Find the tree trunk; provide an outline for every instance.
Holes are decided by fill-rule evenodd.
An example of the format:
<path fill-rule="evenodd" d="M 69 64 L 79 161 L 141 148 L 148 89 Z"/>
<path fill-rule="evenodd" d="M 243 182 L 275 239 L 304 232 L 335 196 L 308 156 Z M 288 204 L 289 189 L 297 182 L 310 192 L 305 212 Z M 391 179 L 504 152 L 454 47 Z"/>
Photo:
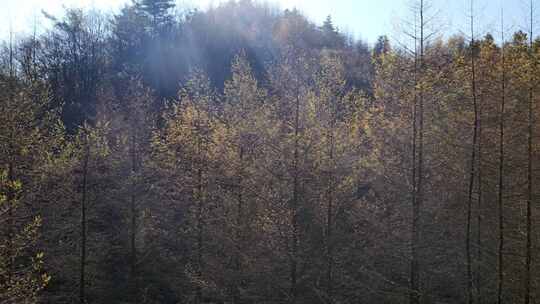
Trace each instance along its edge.
<path fill-rule="evenodd" d="M 533 154 L 533 113 L 534 91 L 533 79 L 530 79 L 528 106 L 528 130 L 527 134 L 528 140 L 528 155 L 527 178 L 527 191 L 526 224 L 526 247 L 525 280 L 525 304 L 529 304 L 530 302 L 531 273 L 532 251 L 532 242 L 531 238 L 532 230 L 532 171 L 533 164 L 532 162 Z M 533 31 L 533 1 L 531 0 L 530 3 L 530 28 L 529 37 L 530 41 L 529 50 L 529 54 L 531 62 L 531 67 L 534 67 L 536 62 L 534 58 Z M 530 77 L 533 77 L 535 71 L 530 71 Z"/>
<path fill-rule="evenodd" d="M 14 232 L 15 228 L 14 211 L 14 204 L 15 196 L 14 192 L 13 187 L 15 181 L 14 174 L 14 168 L 13 161 L 10 155 L 10 159 L 8 167 L 8 187 L 6 195 L 6 202 L 8 207 L 7 216 L 7 235 L 8 245 L 7 251 L 8 263 L 6 271 L 7 285 L 10 286 L 13 284 L 12 279 L 15 269 L 14 244 L 15 233 Z M 14 151 L 11 148 L 10 151 Z"/>
<path fill-rule="evenodd" d="M 89 158 L 90 151 L 89 150 L 89 144 L 88 140 L 85 140 L 85 150 L 83 158 L 83 166 L 82 171 L 83 177 L 82 186 L 81 209 L 80 227 L 81 231 L 81 237 L 80 244 L 81 248 L 80 257 L 80 274 L 79 299 L 81 304 L 84 304 L 86 300 L 85 291 L 85 281 L 86 249 L 87 244 L 86 229 L 86 225 L 87 191 L 88 166 Z"/>
<path fill-rule="evenodd" d="M 203 168 L 199 167 L 197 171 L 197 279 L 202 281 L 202 264 L 203 230 L 203 184 L 203 174 L 202 169 Z M 196 289 L 196 303 L 199 304 L 202 302 L 202 288 L 199 281 Z M 199 140 L 199 147 L 200 145 L 200 138 Z M 200 163 L 199 166 L 202 166 Z"/>
<path fill-rule="evenodd" d="M 333 267 L 333 241 L 332 236 L 333 224 L 332 220 L 333 212 L 333 203 L 334 195 L 333 191 L 334 185 L 334 141 L 334 119 L 332 116 L 332 121 L 329 132 L 330 132 L 329 139 L 329 154 L 330 166 L 328 174 L 327 195 L 327 241 L 327 295 L 329 304 L 333 303 L 333 279 L 332 275 Z"/>
<path fill-rule="evenodd" d="M 299 124 L 300 98 L 297 92 L 295 108 L 295 113 L 294 134 L 295 136 L 293 162 L 293 190 L 291 222 L 292 230 L 292 245 L 290 273 L 290 303 L 296 303 L 297 293 L 297 266 L 298 244 L 298 218 L 297 220 L 299 193 L 299 174 L 298 170 L 299 152 Z"/>
<path fill-rule="evenodd" d="M 504 26 L 502 25 L 503 32 L 502 37 L 501 59 L 502 69 L 502 77 L 501 86 L 502 90 L 499 126 L 500 131 L 499 146 L 499 172 L 498 207 L 498 222 L 499 226 L 498 247 L 498 260 L 497 264 L 498 268 L 497 283 L 497 303 L 502 304 L 502 296 L 504 275 L 503 274 L 504 261 L 503 257 L 504 241 L 504 223 L 503 202 L 504 180 L 504 151 L 505 111 L 506 79 L 506 75 L 504 43 L 505 43 L 504 36 Z"/>
<path fill-rule="evenodd" d="M 6 202 L 8 206 L 7 217 L 7 234 L 8 244 L 7 253 L 8 257 L 7 274 L 6 274 L 8 286 L 12 286 L 12 276 L 14 272 L 15 262 L 13 248 L 14 250 L 14 232 L 15 228 L 14 211 L 14 203 L 15 195 L 13 187 L 15 182 L 14 161 L 13 157 L 16 149 L 13 147 L 13 143 L 15 136 L 13 129 L 12 129 L 9 136 L 9 153 L 8 158 L 9 160 L 7 176 L 8 182 L 8 187 L 6 195 Z M 14 97 L 14 89 L 12 84 L 14 80 L 13 51 L 13 32 L 11 30 L 9 36 L 9 80 L 8 85 L 9 95 L 8 95 L 12 102 Z"/>
<path fill-rule="evenodd" d="M 134 132 L 136 131 L 132 130 L 131 143 L 131 172 L 132 176 L 130 194 L 130 210 L 131 216 L 130 239 L 131 253 L 130 262 L 131 274 L 130 278 L 131 282 L 131 295 L 134 303 L 138 303 L 138 291 L 137 268 L 137 257 L 136 240 L 137 218 L 136 195 L 137 186 L 136 182 L 138 167 L 137 163 L 136 142 L 136 136 Z"/>
<path fill-rule="evenodd" d="M 419 304 L 421 296 L 420 283 L 420 277 L 418 249 L 420 238 L 421 213 L 423 201 L 423 171 L 424 133 L 424 94 L 422 86 L 418 91 L 419 110 L 418 117 L 419 126 L 418 131 L 418 179 L 415 194 L 413 197 L 414 203 L 413 208 L 412 231 L 412 242 L 411 246 L 412 252 L 412 256 L 410 274 L 411 287 L 410 288 L 410 304 Z M 420 0 L 420 37 L 419 41 L 420 43 L 419 72 L 422 73 L 424 66 L 424 0 Z M 416 115 L 414 115 L 415 119 L 416 121 Z"/>
<path fill-rule="evenodd" d="M 482 290 L 481 286 L 482 282 L 482 274 L 481 265 L 483 256 L 482 251 L 482 222 L 483 212 L 482 208 L 483 192 L 483 176 L 482 167 L 483 163 L 482 158 L 483 158 L 482 151 L 482 142 L 483 138 L 482 133 L 482 115 L 483 111 L 482 107 L 483 103 L 482 93 L 480 96 L 479 112 L 478 127 L 478 185 L 477 219 L 477 251 L 476 274 L 476 300 L 478 304 L 481 304 L 482 300 Z"/>
<path fill-rule="evenodd" d="M 467 278 L 467 285 L 468 303 L 473 304 L 473 285 L 472 262 L 471 242 L 472 218 L 472 206 L 475 175 L 477 141 L 478 133 L 478 110 L 476 90 L 476 73 L 475 69 L 474 38 L 474 28 L 473 5 L 473 1 L 471 0 L 471 40 L 470 44 L 471 52 L 471 84 L 474 113 L 473 130 L 473 138 L 471 148 L 471 166 L 470 170 L 468 194 L 467 211 L 466 234 L 466 256 Z"/>
<path fill-rule="evenodd" d="M 202 268 L 203 258 L 202 254 L 203 248 L 203 231 L 204 227 L 203 220 L 203 174 L 203 151 L 201 119 L 200 110 L 197 108 L 197 116 L 195 126 L 195 130 L 198 132 L 197 137 L 197 153 L 199 158 L 196 164 L 197 166 L 197 186 L 196 191 L 197 211 L 196 218 L 197 222 L 196 249 L 196 274 L 198 282 L 196 287 L 195 302 L 196 304 L 200 304 L 202 301 L 202 288 L 201 284 L 202 278 Z"/>
<path fill-rule="evenodd" d="M 239 290 L 241 283 L 241 275 L 242 269 L 241 256 L 241 252 L 243 245 L 243 235 L 242 235 L 244 226 L 243 224 L 244 210 L 243 185 L 244 163 L 244 151 L 243 147 L 240 147 L 239 151 L 240 169 L 238 181 L 237 198 L 237 210 L 236 247 L 235 260 L 236 280 L 233 292 L 233 303 L 238 303 L 239 297 Z"/>

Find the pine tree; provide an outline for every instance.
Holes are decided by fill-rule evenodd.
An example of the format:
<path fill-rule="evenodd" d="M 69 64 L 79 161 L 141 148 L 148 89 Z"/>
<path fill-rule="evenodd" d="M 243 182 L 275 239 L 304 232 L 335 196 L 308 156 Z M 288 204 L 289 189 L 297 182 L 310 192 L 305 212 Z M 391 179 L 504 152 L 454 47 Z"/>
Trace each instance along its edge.
<path fill-rule="evenodd" d="M 175 7 L 174 0 L 141 0 L 136 2 L 135 1 L 135 6 L 141 13 L 146 15 L 150 20 L 150 24 L 155 34 L 160 32 L 164 26 L 169 26 L 173 18 L 170 14 L 171 9 Z"/>

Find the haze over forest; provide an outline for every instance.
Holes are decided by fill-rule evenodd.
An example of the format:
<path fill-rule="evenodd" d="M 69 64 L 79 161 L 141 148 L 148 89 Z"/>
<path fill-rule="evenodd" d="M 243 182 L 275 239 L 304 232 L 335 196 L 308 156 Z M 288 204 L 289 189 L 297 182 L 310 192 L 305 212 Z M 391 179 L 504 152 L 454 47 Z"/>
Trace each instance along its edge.
<path fill-rule="evenodd" d="M 169 0 L 131 0 L 112 14 L 93 9 L 66 7 L 58 14 L 43 11 L 41 16 L 50 26 L 27 28 L 22 32 L 8 31 L 0 45 L 0 304 L 37 303 L 165 303 L 266 304 L 424 303 L 535 303 L 540 301 L 540 133 L 540 72 L 539 0 L 522 0 L 525 16 L 520 24 L 506 14 L 506 5 L 485 7 L 468 0 L 461 23 L 448 28 L 440 15 L 451 8 L 435 0 L 410 0 L 400 13 L 399 27 L 369 43 L 337 26 L 346 22 L 329 16 L 320 24 L 297 9 L 282 9 L 276 4 L 247 0 L 225 1 L 201 10 Z"/>

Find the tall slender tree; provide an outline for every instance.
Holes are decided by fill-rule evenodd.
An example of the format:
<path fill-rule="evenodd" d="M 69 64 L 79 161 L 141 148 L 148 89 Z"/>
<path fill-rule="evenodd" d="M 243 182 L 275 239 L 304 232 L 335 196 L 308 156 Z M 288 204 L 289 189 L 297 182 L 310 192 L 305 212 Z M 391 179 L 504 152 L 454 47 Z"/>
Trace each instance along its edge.
<path fill-rule="evenodd" d="M 88 136 L 83 135 L 83 147 L 82 174 L 83 175 L 81 189 L 81 209 L 80 228 L 81 232 L 80 239 L 80 266 L 79 299 L 80 303 L 82 304 L 86 303 L 86 294 L 85 290 L 86 282 L 85 280 L 86 276 L 86 263 L 87 255 L 86 257 L 87 241 L 87 200 L 88 178 L 88 165 L 90 154 L 90 144 L 88 141 Z"/>
<path fill-rule="evenodd" d="M 524 300 L 525 304 L 529 304 L 531 300 L 531 275 L 532 253 L 532 215 L 533 187 L 533 141 L 534 135 L 533 131 L 534 117 L 534 110 L 535 106 L 534 101 L 535 82 L 537 70 L 536 69 L 536 53 L 534 49 L 533 35 L 534 19 L 534 1 L 531 0 L 529 4 L 529 62 L 529 78 L 528 107 L 527 130 L 527 151 L 527 184 L 526 229 L 526 238 L 525 285 L 525 289 Z"/>
<path fill-rule="evenodd" d="M 411 249 L 412 253 L 410 269 L 410 297 L 409 302 L 412 304 L 418 304 L 421 300 L 421 292 L 419 256 L 418 249 L 421 242 L 421 220 L 422 209 L 424 198 L 424 163 L 425 115 L 425 87 L 423 81 L 423 77 L 426 66 L 425 61 L 426 27 L 427 23 L 425 17 L 429 5 L 424 0 L 420 0 L 414 4 L 413 10 L 415 19 L 414 26 L 414 72 L 415 78 L 414 87 L 415 95 L 413 109 L 413 160 L 415 163 L 413 165 L 413 172 L 412 219 L 412 232 Z"/>
<path fill-rule="evenodd" d="M 503 197 L 504 193 L 505 155 L 505 126 L 506 104 L 506 73 L 505 50 L 504 19 L 504 11 L 501 11 L 501 58 L 500 62 L 501 76 L 501 82 L 500 80 L 501 90 L 500 108 L 499 119 L 499 168 L 498 173 L 499 177 L 498 184 L 498 249 L 497 254 L 498 258 L 497 263 L 497 303 L 499 304 L 503 303 L 504 271 L 504 247 L 505 243 L 504 224 L 504 204 Z"/>
<path fill-rule="evenodd" d="M 249 240 L 253 240 L 254 236 L 252 224 L 257 218 L 258 209 L 253 194 L 257 188 L 254 181 L 254 171 L 261 149 L 262 135 L 255 130 L 260 126 L 261 120 L 266 118 L 267 107 L 264 103 L 267 96 L 266 90 L 260 88 L 245 54 L 241 53 L 235 57 L 232 63 L 232 78 L 225 83 L 224 96 L 225 104 L 221 119 L 224 123 L 223 132 L 216 131 L 214 142 L 219 144 L 221 153 L 217 153 L 219 162 L 222 156 L 226 176 L 232 179 L 226 184 L 232 184 L 231 193 L 236 203 L 236 207 L 233 226 L 234 234 L 232 238 L 234 242 L 233 256 L 234 262 L 233 279 L 225 278 L 232 281 L 232 303 L 241 303 L 252 291 L 246 289 L 252 277 L 245 268 L 249 266 L 248 262 L 251 257 Z"/>
<path fill-rule="evenodd" d="M 472 207 L 473 201 L 474 183 L 476 176 L 476 164 L 479 121 L 476 82 L 476 55 L 475 51 L 476 47 L 474 25 L 474 1 L 470 0 L 470 33 L 471 37 L 470 44 L 471 91 L 471 97 L 473 104 L 474 117 L 473 124 L 473 133 L 471 147 L 470 171 L 468 191 L 467 213 L 466 226 L 466 254 L 467 276 L 468 304 L 472 304 L 474 300 L 473 295 L 473 282 L 472 259 L 472 255 L 471 246 L 472 240 L 471 236 L 472 232 Z"/>

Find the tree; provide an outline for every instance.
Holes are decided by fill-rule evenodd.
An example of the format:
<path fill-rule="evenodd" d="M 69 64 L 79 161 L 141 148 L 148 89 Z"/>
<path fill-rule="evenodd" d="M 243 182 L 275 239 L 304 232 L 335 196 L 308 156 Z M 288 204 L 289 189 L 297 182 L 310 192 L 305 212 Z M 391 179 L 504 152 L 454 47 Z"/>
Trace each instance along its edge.
<path fill-rule="evenodd" d="M 375 102 L 366 130 L 366 135 L 374 140 L 369 146 L 377 157 L 372 162 L 376 163 L 373 170 L 375 175 L 388 176 L 392 178 L 387 182 L 388 188 L 384 200 L 403 200 L 403 193 L 409 193 L 405 200 L 413 199 L 416 179 L 416 113 L 415 108 L 416 95 L 413 89 L 415 85 L 415 77 L 414 60 L 405 54 L 393 51 L 381 56 L 375 68 L 374 91 L 374 98 Z M 409 230 L 414 214 L 409 212 L 411 205 L 404 209 L 396 208 L 395 212 L 401 215 L 403 223 L 399 221 L 390 229 L 398 229 Z M 404 254 L 406 262 L 393 267 L 406 267 L 400 271 L 410 272 L 410 248 L 407 248 Z M 407 296 L 409 295 L 410 273 L 403 278 Z M 398 238 L 394 241 L 401 241 L 409 244 L 412 240 L 412 235 L 407 235 L 402 239 Z M 403 172 L 409 172 L 415 174 L 403 174 Z M 410 213 L 411 217 L 403 216 Z M 386 137 L 390 140 L 380 140 Z M 406 301 L 402 297 L 399 301 Z M 377 176 L 372 180 L 377 181 Z"/>
<path fill-rule="evenodd" d="M 501 67 L 501 92 L 500 111 L 499 126 L 500 130 L 499 141 L 499 166 L 498 205 L 498 224 L 499 228 L 498 247 L 497 256 L 498 254 L 497 267 L 498 271 L 497 280 L 498 284 L 497 289 L 497 303 L 502 304 L 502 297 L 504 282 L 504 259 L 503 255 L 504 245 L 504 201 L 503 203 L 505 164 L 505 127 L 506 105 L 506 71 L 505 51 L 504 22 L 504 17 L 502 14 L 501 19 L 501 32 L 502 38 L 501 55 L 501 59 L 500 63 Z"/>
<path fill-rule="evenodd" d="M 211 139 L 214 131 L 214 116 L 213 110 L 215 96 L 210 88 L 208 80 L 202 73 L 196 73 L 192 78 L 186 89 L 181 93 L 179 102 L 172 107 L 172 112 L 166 120 L 166 126 L 165 131 L 158 143 L 160 150 L 166 153 L 164 160 L 170 161 L 186 174 L 181 178 L 184 185 L 182 192 L 186 193 L 188 201 L 189 221 L 191 225 L 189 236 L 193 241 L 193 248 L 190 253 L 189 269 L 188 278 L 194 291 L 193 298 L 196 303 L 201 303 L 205 297 L 204 293 L 209 291 L 206 267 L 208 225 L 207 221 L 208 213 L 211 209 L 213 204 L 213 195 L 211 191 L 215 186 L 211 169 L 214 166 L 210 163 L 213 159 L 214 144 Z"/>
<path fill-rule="evenodd" d="M 302 174 L 303 169 L 302 154 L 306 153 L 303 132 L 305 125 L 304 113 L 306 90 L 306 78 L 310 73 L 306 71 L 304 57 L 296 50 L 291 50 L 281 66 L 277 68 L 273 84 L 274 89 L 279 90 L 280 99 L 274 111 L 284 116 L 275 123 L 281 124 L 282 131 L 278 135 L 283 152 L 288 160 L 286 166 L 285 178 L 290 186 L 284 198 L 287 210 L 286 214 L 288 221 L 287 229 L 288 229 L 286 245 L 289 265 L 289 289 L 287 302 L 295 304 L 299 297 L 298 275 L 298 265 L 301 258 L 299 244 L 302 233 L 300 225 L 301 210 L 303 209 L 303 198 L 305 197 Z"/>
<path fill-rule="evenodd" d="M 225 165 L 224 174 L 227 179 L 223 181 L 236 203 L 236 216 L 231 225 L 234 232 L 231 238 L 234 242 L 233 248 L 234 263 L 232 277 L 232 303 L 242 302 L 245 297 L 257 295 L 251 294 L 255 290 L 249 290 L 247 283 L 253 279 L 253 275 L 247 271 L 248 261 L 253 258 L 250 246 L 255 241 L 254 224 L 258 215 L 258 208 L 257 199 L 253 194 L 258 192 L 255 180 L 256 165 L 261 151 L 262 137 L 260 133 L 256 131 L 264 122 L 268 111 L 265 101 L 267 95 L 266 91 L 260 88 L 257 81 L 253 75 L 252 70 L 245 54 L 240 54 L 232 61 L 232 78 L 225 84 L 224 97 L 225 104 L 222 116 L 223 125 L 221 130 L 217 129 L 213 140 L 221 153 L 215 154 L 223 157 L 219 162 Z"/>
<path fill-rule="evenodd" d="M 389 40 L 387 36 L 383 35 L 384 36 L 379 36 L 375 45 L 373 49 L 373 56 L 376 58 L 380 57 L 383 54 L 387 54 L 391 49 Z"/>
<path fill-rule="evenodd" d="M 68 131 L 75 132 L 80 125 L 87 121 L 92 121 L 96 120 L 97 98 L 107 64 L 105 52 L 105 20 L 95 13 L 89 13 L 76 9 L 68 9 L 64 18 L 60 20 L 47 14 L 44 15 L 53 23 L 53 27 L 41 41 L 42 48 L 39 53 L 39 61 L 43 62 L 42 66 L 42 72 L 50 87 L 53 104 L 58 107 L 62 106 L 62 119 Z"/>
<path fill-rule="evenodd" d="M 488 34 L 481 40 L 477 41 L 477 90 L 479 123 L 478 128 L 478 180 L 477 226 L 477 236 L 476 243 L 477 255 L 475 280 L 477 292 L 477 302 L 482 302 L 491 295 L 491 286 L 490 282 L 496 273 L 489 271 L 491 263 L 497 263 L 491 259 L 488 253 L 496 243 L 492 242 L 492 236 L 489 232 L 492 224 L 496 224 L 495 213 L 496 209 L 491 209 L 487 203 L 490 200 L 497 200 L 498 177 L 489 173 L 496 171 L 499 160 L 500 102 L 494 103 L 488 103 L 490 99 L 500 100 L 500 51 L 492 36 Z"/>
<path fill-rule="evenodd" d="M 473 132 L 471 148 L 471 157 L 470 161 L 471 167 L 470 172 L 468 193 L 467 212 L 466 256 L 467 274 L 468 303 L 472 304 L 474 300 L 473 297 L 473 281 L 471 241 L 472 227 L 472 204 L 474 187 L 474 183 L 476 176 L 476 167 L 479 121 L 478 108 L 476 74 L 476 55 L 475 50 L 476 44 L 475 40 L 474 15 L 474 2 L 471 0 L 470 3 L 471 7 L 470 12 L 470 30 L 471 38 L 469 48 L 470 46 L 471 88 L 471 94 L 473 105 L 474 116 L 473 125 Z"/>
<path fill-rule="evenodd" d="M 354 189 L 359 181 L 360 171 L 367 170 L 361 161 L 370 158 L 371 151 L 363 149 L 368 145 L 368 140 L 363 135 L 364 120 L 365 102 L 362 95 L 355 90 L 347 90 L 344 65 L 337 55 L 329 51 L 323 53 L 317 68 L 313 75 L 314 83 L 309 89 L 307 104 L 306 136 L 313 144 L 311 150 L 313 154 L 315 185 L 311 189 L 320 202 L 317 211 L 323 233 L 324 248 L 320 255 L 324 269 L 325 282 L 320 295 L 326 303 L 344 302 L 343 287 L 347 271 L 343 267 L 345 257 L 340 253 L 348 248 L 348 232 L 338 223 L 350 220 L 344 209 L 354 209 L 355 193 Z"/>
<path fill-rule="evenodd" d="M 105 191 L 104 187 L 99 188 L 94 185 L 101 179 L 98 168 L 100 162 L 107 162 L 110 151 L 106 141 L 107 125 L 100 122 L 95 126 L 91 126 L 87 123 L 81 127 L 78 133 L 73 146 L 66 148 L 66 152 L 68 151 L 73 153 L 72 166 L 73 173 L 80 175 L 76 189 L 74 192 L 80 196 L 76 198 L 80 203 L 80 208 L 79 231 L 80 229 L 79 244 L 80 253 L 79 260 L 79 302 L 84 304 L 88 302 L 88 297 L 87 286 L 92 284 L 88 278 L 92 271 L 89 271 L 87 266 L 89 258 L 95 253 L 89 250 L 92 246 L 89 245 L 89 240 L 94 239 L 88 236 L 89 228 L 89 218 L 92 218 L 93 210 L 89 210 L 90 203 L 94 203 L 91 207 L 96 207 L 95 201 L 91 202 L 90 198 L 94 197 L 92 192 L 99 191 Z M 62 165 L 61 160 L 56 165 Z"/>
<path fill-rule="evenodd" d="M 125 210 L 126 228 L 129 241 L 127 257 L 128 265 L 128 285 L 129 291 L 126 295 L 129 300 L 135 303 L 140 302 L 145 286 L 141 285 L 140 278 L 145 274 L 144 263 L 144 257 L 148 254 L 149 248 L 141 246 L 147 242 L 143 238 L 146 227 L 144 214 L 151 214 L 148 202 L 150 184 L 148 180 L 152 175 L 149 171 L 148 164 L 150 158 L 151 144 L 151 135 L 156 122 L 151 107 L 154 100 L 149 90 L 143 86 L 141 81 L 133 77 L 127 87 L 118 89 L 117 93 L 109 97 L 109 109 L 115 112 L 109 119 L 112 128 L 111 133 L 116 134 L 117 140 L 124 144 L 115 147 L 120 167 L 117 178 L 121 180 L 120 185 L 122 196 L 121 200 L 128 206 Z"/>
<path fill-rule="evenodd" d="M 534 135 L 533 133 L 534 115 L 533 110 L 535 107 L 534 101 L 536 85 L 537 80 L 535 76 L 538 72 L 536 69 L 537 60 L 533 42 L 534 10 L 533 1 L 531 0 L 529 6 L 530 17 L 529 22 L 529 55 L 530 61 L 528 74 L 530 78 L 529 83 L 528 110 L 527 127 L 528 153 L 527 170 L 527 191 L 526 224 L 526 247 L 525 278 L 525 304 L 531 303 L 531 275 L 532 253 L 532 212 L 533 190 L 533 139 Z"/>
<path fill-rule="evenodd" d="M 413 214 L 412 221 L 411 259 L 410 276 L 410 303 L 413 304 L 419 303 L 421 297 L 420 284 L 420 273 L 417 249 L 420 241 L 420 232 L 422 207 L 424 198 L 424 137 L 425 139 L 424 118 L 425 85 L 424 78 L 426 72 L 425 47 L 431 35 L 427 33 L 427 28 L 428 22 L 426 18 L 426 14 L 430 9 L 430 4 L 422 0 L 414 2 L 412 8 L 414 15 L 413 33 L 408 35 L 413 38 L 414 44 L 414 84 L 415 96 L 413 110 L 413 167 L 412 210 Z"/>
<path fill-rule="evenodd" d="M 82 173 L 83 177 L 82 181 L 81 208 L 81 236 L 80 240 L 81 244 L 80 271 L 80 283 L 79 299 L 81 304 L 86 303 L 85 288 L 85 279 L 86 271 L 85 273 L 86 259 L 86 234 L 87 230 L 86 226 L 87 222 L 86 216 L 87 200 L 87 188 L 88 166 L 89 159 L 90 155 L 88 139 L 84 139 L 85 142 L 83 143 L 84 147 L 82 166 Z"/>
<path fill-rule="evenodd" d="M 150 19 L 150 23 L 152 27 L 153 34 L 161 33 L 164 26 L 170 26 L 172 21 L 172 17 L 170 14 L 171 9 L 175 7 L 173 0 L 141 0 L 135 3 L 135 8 L 139 10 L 144 14 Z"/>
<path fill-rule="evenodd" d="M 8 55 L 8 70 L 6 74 L 0 72 L 0 118 L 2 122 L 0 129 L 0 220 L 3 236 L 0 242 L 0 301 L 7 303 L 37 303 L 40 293 L 50 280 L 50 276 L 44 271 L 44 253 L 39 247 L 42 218 L 32 197 L 39 196 L 41 190 L 39 186 L 42 179 L 33 177 L 40 175 L 54 146 L 62 135 L 62 127 L 58 125 L 56 109 L 50 105 L 49 92 L 41 82 L 20 78 L 14 59 L 14 47 L 10 40 Z"/>
<path fill-rule="evenodd" d="M 323 46 L 329 48 L 334 49 L 338 49 L 342 48 L 345 44 L 345 42 L 340 34 L 333 24 L 332 18 L 329 14 L 321 27 L 323 39 Z"/>

